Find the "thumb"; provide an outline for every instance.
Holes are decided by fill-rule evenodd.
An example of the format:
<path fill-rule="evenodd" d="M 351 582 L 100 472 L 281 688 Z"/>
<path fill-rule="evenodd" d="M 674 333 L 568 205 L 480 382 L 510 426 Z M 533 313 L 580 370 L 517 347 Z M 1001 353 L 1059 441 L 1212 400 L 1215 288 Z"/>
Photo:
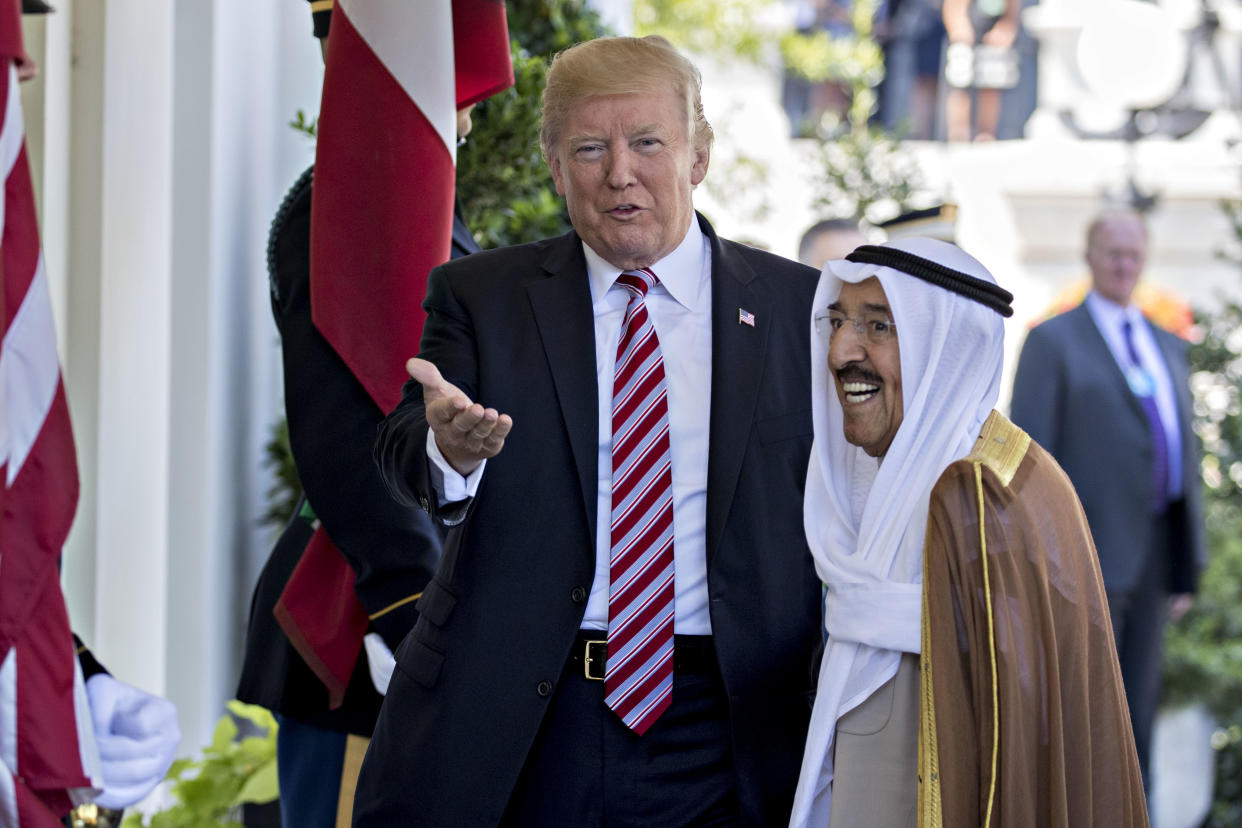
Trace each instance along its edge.
<path fill-rule="evenodd" d="M 441 386 L 447 385 L 437 367 L 429 361 L 415 357 L 408 360 L 406 366 L 407 371 L 411 377 L 421 384 L 427 390 L 441 390 Z"/>
<path fill-rule="evenodd" d="M 429 403 L 432 399 L 450 398 L 462 396 L 461 392 L 456 386 L 444 379 L 436 366 L 429 361 L 415 357 L 408 360 L 406 364 L 408 374 L 423 387 L 424 397 Z"/>

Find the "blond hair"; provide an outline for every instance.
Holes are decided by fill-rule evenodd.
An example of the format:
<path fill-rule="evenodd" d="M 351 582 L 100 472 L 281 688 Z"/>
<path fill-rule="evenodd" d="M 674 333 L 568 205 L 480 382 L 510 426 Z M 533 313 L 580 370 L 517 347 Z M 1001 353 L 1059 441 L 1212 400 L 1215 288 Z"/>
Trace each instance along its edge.
<path fill-rule="evenodd" d="M 667 40 L 657 34 L 641 38 L 627 37 L 603 37 L 580 43 L 556 54 L 548 71 L 542 106 L 541 145 L 545 158 L 551 159 L 569 111 L 584 100 L 597 96 L 644 93 L 670 88 L 685 100 L 687 125 L 691 130 L 695 150 L 709 149 L 713 139 L 712 129 L 704 117 L 701 95 L 701 77 L 698 69 Z"/>

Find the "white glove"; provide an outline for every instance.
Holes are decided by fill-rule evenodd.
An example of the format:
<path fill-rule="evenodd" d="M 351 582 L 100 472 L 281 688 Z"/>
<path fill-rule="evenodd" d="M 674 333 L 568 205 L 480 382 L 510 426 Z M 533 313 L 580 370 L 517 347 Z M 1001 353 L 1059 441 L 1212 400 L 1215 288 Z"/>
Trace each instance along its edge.
<path fill-rule="evenodd" d="M 103 807 L 121 809 L 139 802 L 166 776 L 181 738 L 175 706 L 169 701 L 122 682 L 107 674 L 99 673 L 87 680 L 86 686 L 101 763 L 104 791 L 94 802 Z"/>
<path fill-rule="evenodd" d="M 392 652 L 378 633 L 372 632 L 363 637 L 370 675 L 377 692 L 382 695 L 386 694 L 395 664 L 395 659 Z"/>

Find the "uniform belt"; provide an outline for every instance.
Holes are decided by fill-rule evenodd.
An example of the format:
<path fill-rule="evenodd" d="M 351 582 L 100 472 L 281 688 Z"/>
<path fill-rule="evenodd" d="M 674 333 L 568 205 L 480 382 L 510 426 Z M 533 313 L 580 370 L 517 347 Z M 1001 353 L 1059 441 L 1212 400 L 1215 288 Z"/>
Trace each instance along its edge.
<path fill-rule="evenodd" d="M 603 631 L 582 631 L 578 635 L 570 656 L 568 667 L 576 674 L 582 674 L 586 679 L 603 681 L 605 677 L 607 644 Z M 691 673 L 704 673 L 716 670 L 716 659 L 712 636 L 684 635 L 674 635 L 674 672 Z"/>

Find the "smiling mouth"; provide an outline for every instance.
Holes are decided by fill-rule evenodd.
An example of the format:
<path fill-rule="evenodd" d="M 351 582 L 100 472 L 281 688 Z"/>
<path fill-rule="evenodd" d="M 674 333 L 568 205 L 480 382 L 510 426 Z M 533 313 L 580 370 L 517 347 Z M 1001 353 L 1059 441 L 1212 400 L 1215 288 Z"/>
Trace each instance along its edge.
<path fill-rule="evenodd" d="M 879 386 L 871 383 L 854 381 L 842 383 L 842 390 L 844 394 L 844 399 L 847 404 L 858 404 L 869 400 L 877 394 L 879 390 Z"/>

